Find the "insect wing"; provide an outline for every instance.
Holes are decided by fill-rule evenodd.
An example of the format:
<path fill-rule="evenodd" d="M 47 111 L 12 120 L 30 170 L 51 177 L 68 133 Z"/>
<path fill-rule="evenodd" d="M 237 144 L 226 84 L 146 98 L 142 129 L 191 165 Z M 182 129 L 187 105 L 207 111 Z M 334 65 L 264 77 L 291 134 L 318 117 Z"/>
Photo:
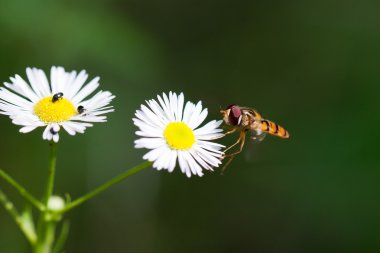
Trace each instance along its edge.
<path fill-rule="evenodd" d="M 267 134 L 264 132 L 259 133 L 256 131 L 251 131 L 250 134 L 250 139 L 257 143 L 263 141 Z"/>
<path fill-rule="evenodd" d="M 248 107 L 241 107 L 242 112 L 243 114 L 247 114 L 251 116 L 254 120 L 260 120 L 262 117 L 261 116 L 256 109 Z"/>

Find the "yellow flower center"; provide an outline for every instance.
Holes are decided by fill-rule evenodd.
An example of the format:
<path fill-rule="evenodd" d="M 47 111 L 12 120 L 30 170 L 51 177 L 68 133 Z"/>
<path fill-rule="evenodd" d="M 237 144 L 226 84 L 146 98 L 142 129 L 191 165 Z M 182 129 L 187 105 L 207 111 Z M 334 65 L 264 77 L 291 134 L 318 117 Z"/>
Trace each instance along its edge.
<path fill-rule="evenodd" d="M 164 132 L 164 136 L 169 146 L 173 149 L 178 149 L 182 150 L 191 148 L 192 146 L 195 142 L 195 137 L 193 132 L 185 123 L 181 122 L 173 122 L 169 124 L 165 128 Z"/>
<path fill-rule="evenodd" d="M 61 122 L 68 120 L 71 117 L 77 114 L 77 112 L 74 106 L 70 101 L 66 99 L 61 97 L 53 101 L 53 96 L 49 96 L 51 97 L 46 97 L 42 99 L 36 104 L 34 108 L 34 112 L 40 119 L 42 121 L 46 123 Z"/>

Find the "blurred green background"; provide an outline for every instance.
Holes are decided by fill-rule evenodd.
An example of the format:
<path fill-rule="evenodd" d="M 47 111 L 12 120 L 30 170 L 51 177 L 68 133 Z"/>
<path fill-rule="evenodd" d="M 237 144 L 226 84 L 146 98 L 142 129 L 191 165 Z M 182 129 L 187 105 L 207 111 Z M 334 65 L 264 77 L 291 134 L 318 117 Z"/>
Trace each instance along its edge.
<path fill-rule="evenodd" d="M 266 117 L 286 127 L 292 136 L 288 141 L 269 136 L 261 143 L 247 143 L 244 152 L 235 159 L 222 177 L 218 171 L 199 178 L 188 179 L 177 170 L 172 174 L 146 169 L 68 214 L 72 222 L 71 232 L 66 246 L 67 252 L 219 252 L 380 252 L 380 169 L 379 156 L 380 28 L 380 1 L 196 1 L 143 1 L 139 0 L 85 1 L 0 0 L 0 80 L 4 82 L 17 73 L 25 78 L 25 67 L 37 67 L 49 72 L 52 65 L 64 66 L 68 70 L 86 69 L 91 77 L 101 76 L 101 89 L 112 91 L 117 96 L 113 103 L 116 109 L 106 124 L 98 124 L 81 135 L 73 137 L 63 134 L 59 142 L 56 193 L 62 195 L 68 192 L 74 199 L 128 168 L 140 163 L 145 150 L 134 150 L 133 143 L 136 129 L 132 122 L 134 111 L 145 101 L 164 91 L 184 92 L 186 99 L 195 102 L 201 99 L 210 112 L 208 120 L 219 118 L 219 108 L 233 103 L 255 107 Z M 28 134 L 18 134 L 18 128 L 3 115 L 0 119 L 1 145 L 1 167 L 21 182 L 36 195 L 41 195 L 45 183 L 48 161 L 48 143 L 42 140 L 42 128 Z M 5 211 L 0 208 L 0 252 L 29 252 L 28 244 Z M 21 200 L 17 193 L 0 179 L 0 187 L 20 205 Z M 221 140 L 226 145 L 233 143 L 237 135 Z"/>

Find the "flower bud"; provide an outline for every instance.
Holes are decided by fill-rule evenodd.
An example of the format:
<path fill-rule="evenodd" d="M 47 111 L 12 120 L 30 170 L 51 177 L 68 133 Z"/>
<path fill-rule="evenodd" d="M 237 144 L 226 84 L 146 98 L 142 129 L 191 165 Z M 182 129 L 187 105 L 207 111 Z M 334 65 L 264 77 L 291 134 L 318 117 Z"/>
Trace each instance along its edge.
<path fill-rule="evenodd" d="M 49 198 L 48 205 L 48 209 L 54 212 L 55 211 L 59 211 L 64 208 L 65 204 L 65 202 L 61 197 L 57 196 L 52 196 Z"/>

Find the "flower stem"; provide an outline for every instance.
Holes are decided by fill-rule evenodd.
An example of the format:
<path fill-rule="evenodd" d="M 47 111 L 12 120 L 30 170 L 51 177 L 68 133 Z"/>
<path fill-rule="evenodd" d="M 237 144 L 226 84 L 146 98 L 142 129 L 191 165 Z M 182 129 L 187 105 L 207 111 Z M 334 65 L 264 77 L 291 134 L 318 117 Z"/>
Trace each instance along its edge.
<path fill-rule="evenodd" d="M 55 237 L 55 232 L 56 222 L 52 221 L 45 221 L 43 228 L 39 234 L 37 243 L 34 249 L 34 253 L 51 253 L 52 251 L 53 244 Z"/>
<path fill-rule="evenodd" d="M 34 226 L 26 219 L 26 215 L 24 218 L 19 214 L 14 205 L 0 189 L 0 202 L 4 207 L 5 209 L 10 215 L 24 234 L 29 242 L 33 245 L 36 243 L 37 237 L 34 230 Z"/>
<path fill-rule="evenodd" d="M 45 207 L 44 206 L 41 202 L 34 197 L 23 187 L 16 181 L 4 171 L 0 169 L 0 177 L 1 177 L 11 185 L 28 201 L 39 210 L 42 211 L 43 211 Z"/>
<path fill-rule="evenodd" d="M 50 151 L 49 164 L 48 175 L 48 179 L 46 187 L 45 199 L 44 200 L 44 205 L 47 206 L 49 200 L 53 192 L 54 184 L 55 173 L 56 165 L 56 161 L 57 145 L 55 142 L 51 142 L 50 145 Z"/>
<path fill-rule="evenodd" d="M 64 221 L 62 225 L 60 234 L 57 239 L 56 243 L 53 249 L 53 253 L 61 253 L 64 245 L 67 239 L 69 231 L 70 225 L 69 221 Z"/>
<path fill-rule="evenodd" d="M 94 190 L 79 198 L 68 204 L 65 208 L 61 210 L 61 214 L 62 213 L 66 212 L 79 205 L 97 195 L 110 187 L 115 184 L 132 175 L 152 165 L 152 162 L 145 162 L 133 168 L 126 171 L 105 183 Z"/>
<path fill-rule="evenodd" d="M 54 187 L 54 180 L 55 176 L 56 164 L 57 144 L 51 141 L 50 146 L 49 165 L 48 172 L 48 176 L 43 203 L 44 207 L 40 215 L 39 220 L 37 237 L 37 241 L 34 248 L 34 253 L 51 253 L 53 245 L 55 238 L 55 231 L 57 220 L 52 219 L 52 215 L 48 205 L 50 199 L 53 193 Z"/>

